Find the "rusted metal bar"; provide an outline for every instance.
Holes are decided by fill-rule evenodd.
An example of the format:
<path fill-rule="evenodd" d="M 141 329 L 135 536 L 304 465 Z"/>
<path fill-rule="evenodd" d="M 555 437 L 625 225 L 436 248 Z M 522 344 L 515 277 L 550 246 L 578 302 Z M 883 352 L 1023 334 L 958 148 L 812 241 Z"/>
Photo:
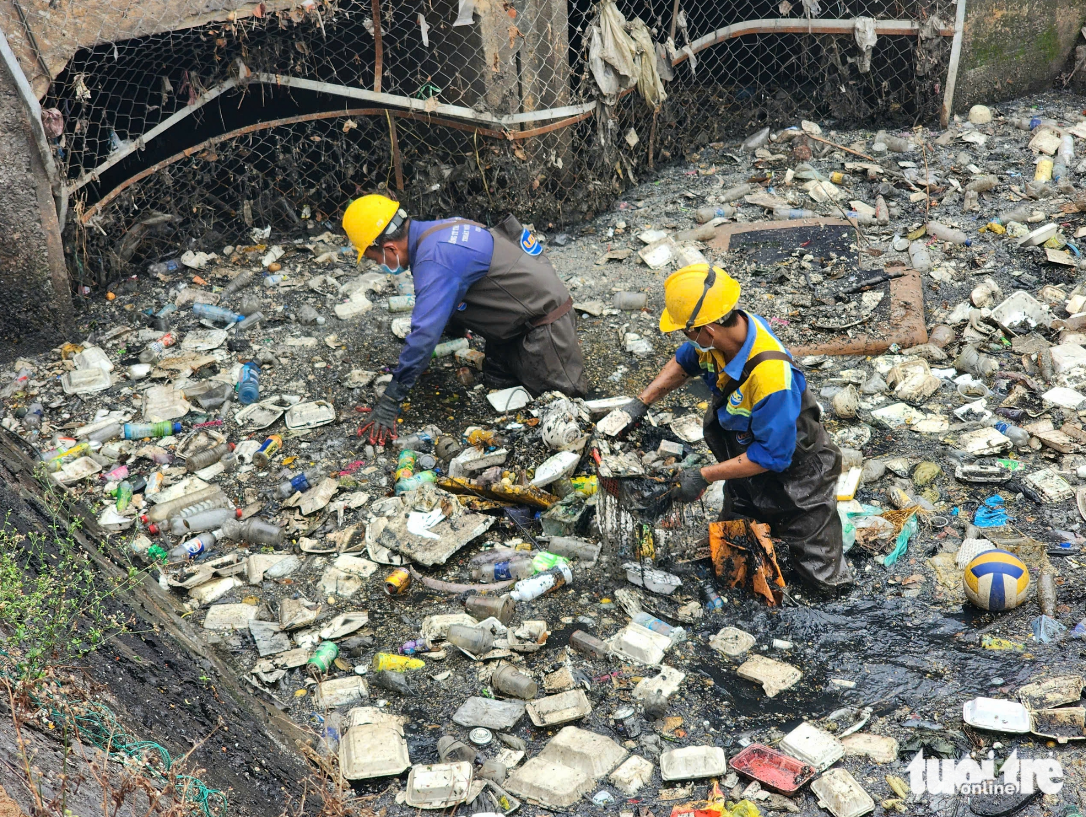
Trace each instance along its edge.
<path fill-rule="evenodd" d="M 373 90 L 377 93 L 381 93 L 383 68 L 383 44 L 381 26 L 381 15 L 380 0 L 371 0 L 374 32 L 375 47 L 374 70 L 374 79 Z"/>
<path fill-rule="evenodd" d="M 395 176 L 396 189 L 399 191 L 404 191 L 404 185 L 401 156 L 398 143 L 398 134 L 395 119 L 388 110 L 386 112 L 389 128 L 392 159 Z"/>

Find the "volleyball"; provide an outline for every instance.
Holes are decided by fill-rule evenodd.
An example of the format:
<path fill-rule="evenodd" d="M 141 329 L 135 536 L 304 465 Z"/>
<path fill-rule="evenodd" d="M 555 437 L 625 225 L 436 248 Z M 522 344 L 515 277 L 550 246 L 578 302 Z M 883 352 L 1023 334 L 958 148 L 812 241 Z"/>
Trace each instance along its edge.
<path fill-rule="evenodd" d="M 993 549 L 979 554 L 965 568 L 963 578 L 964 591 L 971 602 L 981 608 L 994 612 L 1011 610 L 1025 601 L 1030 579 L 1026 565 L 1015 554 L 999 549 Z"/>

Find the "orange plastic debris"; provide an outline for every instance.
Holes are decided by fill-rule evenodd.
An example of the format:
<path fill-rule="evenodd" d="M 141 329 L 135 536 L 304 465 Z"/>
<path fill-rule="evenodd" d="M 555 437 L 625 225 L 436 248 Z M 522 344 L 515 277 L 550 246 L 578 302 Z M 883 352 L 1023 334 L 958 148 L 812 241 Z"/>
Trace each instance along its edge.
<path fill-rule="evenodd" d="M 746 520 L 728 520 L 710 524 L 710 553 L 716 575 L 722 578 L 729 587 L 744 587 L 765 598 L 769 606 L 777 606 L 783 599 L 778 589 L 786 587 L 769 534 L 770 525 Z"/>

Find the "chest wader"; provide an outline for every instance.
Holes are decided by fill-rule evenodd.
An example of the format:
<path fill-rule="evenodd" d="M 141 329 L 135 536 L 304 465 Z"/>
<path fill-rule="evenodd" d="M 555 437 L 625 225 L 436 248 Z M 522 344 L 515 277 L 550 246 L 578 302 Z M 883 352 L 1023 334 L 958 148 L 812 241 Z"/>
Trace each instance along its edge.
<path fill-rule="evenodd" d="M 809 390 L 805 388 L 796 424 L 797 442 L 791 465 L 782 472 L 769 471 L 747 478 L 727 480 L 721 519 L 745 516 L 770 524 L 772 536 L 788 544 L 793 568 L 806 581 L 822 589 L 830 589 L 852 583 L 852 577 L 843 553 L 843 531 L 837 511 L 836 488 L 842 461 L 841 452 L 829 437 L 820 421 L 820 410 Z M 703 422 L 704 438 L 716 459 L 721 462 L 744 454 L 750 443 L 740 443 L 739 432 L 723 429 L 717 418 L 717 411 L 725 405 L 732 393 L 744 383 L 760 363 L 767 360 L 782 360 L 791 363 L 791 358 L 783 352 L 763 352 L 752 357 L 745 366 L 739 381 L 730 380 L 712 400 Z"/>
<path fill-rule="evenodd" d="M 551 264 L 541 253 L 530 254 L 538 245 L 511 214 L 499 226 L 488 230 L 494 238 L 493 256 L 487 274 L 471 286 L 452 319 L 458 324 L 486 338 L 486 370 L 498 377 L 510 377 L 518 381 L 534 396 L 553 389 L 570 396 L 583 396 L 587 390 L 582 353 L 577 338 L 572 298 Z M 483 226 L 467 219 L 454 219 L 429 228 L 420 235 L 416 247 L 430 234 L 458 224 Z"/>

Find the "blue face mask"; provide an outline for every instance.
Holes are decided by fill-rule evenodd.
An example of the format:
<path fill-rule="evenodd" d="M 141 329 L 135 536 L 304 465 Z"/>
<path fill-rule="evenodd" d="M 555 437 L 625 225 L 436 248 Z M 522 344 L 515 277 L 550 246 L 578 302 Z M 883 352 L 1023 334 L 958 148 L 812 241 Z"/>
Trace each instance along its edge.
<path fill-rule="evenodd" d="M 698 353 L 707 353 L 711 351 L 713 347 L 709 346 L 710 347 L 703 346 L 693 341 L 690 341 Z"/>
<path fill-rule="evenodd" d="M 383 263 L 379 266 L 386 274 L 397 275 L 401 274 L 405 272 L 405 268 L 399 264 L 399 258 L 396 268 L 389 267 L 387 263 Z M 381 257 L 384 259 L 384 250 Z"/>

